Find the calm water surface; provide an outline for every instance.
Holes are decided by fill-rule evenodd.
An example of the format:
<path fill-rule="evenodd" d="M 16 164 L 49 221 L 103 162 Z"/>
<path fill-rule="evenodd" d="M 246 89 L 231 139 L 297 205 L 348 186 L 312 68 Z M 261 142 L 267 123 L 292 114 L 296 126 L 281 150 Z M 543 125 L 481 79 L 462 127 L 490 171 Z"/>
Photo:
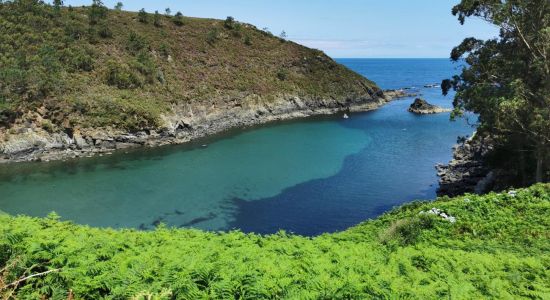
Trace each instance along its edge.
<path fill-rule="evenodd" d="M 63 162 L 20 164 L 0 166 L 0 210 L 13 214 L 44 216 L 53 210 L 65 219 L 94 226 L 150 229 L 161 223 L 177 227 L 191 227 L 212 230 L 240 229 L 247 232 L 272 233 L 282 229 L 300 234 L 310 235 L 341 230 L 378 215 L 399 204 L 416 199 L 433 199 L 437 185 L 434 164 L 451 159 L 451 148 L 458 136 L 470 134 L 474 130 L 462 121 L 450 122 L 448 114 L 417 116 L 406 112 L 412 98 L 393 102 L 374 112 L 352 114 L 347 121 L 336 115 L 281 123 L 228 133 L 186 145 L 136 150 L 110 156 Z M 383 88 L 412 87 L 431 103 L 451 107 L 452 96 L 442 97 L 439 88 L 423 88 L 427 84 L 436 83 L 457 72 L 456 66 L 445 60 L 426 60 L 340 59 L 339 62 L 377 82 Z M 199 146 L 208 143 L 207 149 Z"/>

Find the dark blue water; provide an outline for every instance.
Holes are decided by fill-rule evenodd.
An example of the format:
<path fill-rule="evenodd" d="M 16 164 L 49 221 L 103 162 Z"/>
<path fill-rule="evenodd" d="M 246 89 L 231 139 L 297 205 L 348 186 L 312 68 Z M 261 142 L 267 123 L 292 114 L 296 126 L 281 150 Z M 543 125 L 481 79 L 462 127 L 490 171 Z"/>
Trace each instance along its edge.
<path fill-rule="evenodd" d="M 421 199 L 435 199 L 438 185 L 434 164 L 446 162 L 451 158 L 451 148 L 456 142 L 457 137 L 471 134 L 473 129 L 462 120 L 451 122 L 448 113 L 424 116 L 417 116 L 406 111 L 413 98 L 407 98 L 392 103 L 376 111 L 353 115 L 352 119 L 340 122 L 342 126 L 363 130 L 374 140 L 358 153 L 346 157 L 342 168 L 336 175 L 326 178 L 313 180 L 290 187 L 277 196 L 253 201 L 235 200 L 239 207 L 237 217 L 231 226 L 247 231 L 266 233 L 282 228 L 305 235 L 313 235 L 345 229 L 369 218 L 373 218 L 405 202 Z M 383 89 L 407 89 L 434 104 L 451 109 L 453 94 L 443 96 L 439 87 L 424 87 L 428 85 L 440 84 L 442 79 L 449 78 L 461 70 L 462 64 L 453 63 L 446 59 L 337 59 L 338 62 L 376 82 Z"/>
<path fill-rule="evenodd" d="M 320 117 L 272 124 L 250 129 L 233 131 L 192 144 L 139 150 L 110 156 L 64 162 L 40 163 L 0 166 L 0 209 L 9 213 L 43 216 L 54 210 L 65 219 L 94 226 L 151 229 L 161 223 L 176 227 L 191 227 L 209 230 L 223 230 L 240 229 L 247 232 L 270 233 L 282 230 L 308 235 L 342 230 L 385 212 L 395 206 L 414 199 L 434 199 L 437 185 L 434 165 L 451 159 L 451 149 L 458 136 L 469 134 L 474 130 L 462 121 L 450 123 L 448 114 L 419 116 L 406 112 L 413 98 L 393 102 L 376 111 L 352 114 L 350 119 L 344 120 L 341 115 Z M 404 60 L 340 59 L 339 62 L 375 81 L 383 88 L 410 88 L 432 103 L 447 107 L 451 106 L 452 96 L 442 97 L 439 88 L 423 88 L 428 84 L 436 83 L 458 72 L 448 60 Z M 196 147 L 207 142 L 208 148 Z"/>

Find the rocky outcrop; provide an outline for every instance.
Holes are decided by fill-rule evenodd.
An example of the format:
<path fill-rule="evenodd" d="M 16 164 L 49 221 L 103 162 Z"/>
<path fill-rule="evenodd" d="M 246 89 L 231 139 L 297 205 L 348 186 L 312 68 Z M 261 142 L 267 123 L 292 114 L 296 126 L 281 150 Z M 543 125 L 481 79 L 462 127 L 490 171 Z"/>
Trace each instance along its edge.
<path fill-rule="evenodd" d="M 408 111 L 413 113 L 420 114 L 433 114 L 447 112 L 451 111 L 450 109 L 446 109 L 429 103 L 425 100 L 420 98 L 416 98 L 409 108 Z"/>
<path fill-rule="evenodd" d="M 437 194 L 440 196 L 446 195 L 451 197 L 468 193 L 476 193 L 480 194 L 489 190 L 495 179 L 495 172 L 485 165 L 484 159 L 492 149 L 491 143 L 487 139 L 477 138 L 474 137 L 467 140 L 463 143 L 455 146 L 453 150 L 453 159 L 446 165 L 438 164 L 436 168 L 440 179 Z"/>
<path fill-rule="evenodd" d="M 221 132 L 233 128 L 250 126 L 278 120 L 292 119 L 324 114 L 332 114 L 342 111 L 348 111 L 352 112 L 373 110 L 394 99 L 409 95 L 401 90 L 391 90 L 384 92 L 380 91 L 364 96 L 338 100 L 332 99 L 301 98 L 294 96 L 281 97 L 277 100 L 263 103 L 261 99 L 246 99 L 242 101 L 235 99 L 219 99 L 213 100 L 209 103 L 199 103 L 173 107 L 171 111 L 163 116 L 163 127 L 136 132 L 127 132 L 112 128 L 83 128 L 54 133 L 50 133 L 41 127 L 34 124 L 27 124 L 24 128 L 12 129 L 8 132 L 0 133 L 0 162 L 42 161 L 59 160 L 80 157 L 86 157 L 131 147 L 150 146 L 156 146 L 185 143 L 194 139 Z M 240 103 L 259 103 L 244 105 Z"/>

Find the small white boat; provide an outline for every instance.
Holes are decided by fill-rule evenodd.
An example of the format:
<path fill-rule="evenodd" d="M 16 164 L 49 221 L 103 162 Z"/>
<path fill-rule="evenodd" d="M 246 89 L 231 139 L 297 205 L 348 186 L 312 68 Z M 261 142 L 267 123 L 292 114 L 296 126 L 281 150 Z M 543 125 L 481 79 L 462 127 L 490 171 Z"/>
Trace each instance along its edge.
<path fill-rule="evenodd" d="M 343 118 L 345 119 L 349 119 L 349 116 L 346 114 L 344 114 Z"/>

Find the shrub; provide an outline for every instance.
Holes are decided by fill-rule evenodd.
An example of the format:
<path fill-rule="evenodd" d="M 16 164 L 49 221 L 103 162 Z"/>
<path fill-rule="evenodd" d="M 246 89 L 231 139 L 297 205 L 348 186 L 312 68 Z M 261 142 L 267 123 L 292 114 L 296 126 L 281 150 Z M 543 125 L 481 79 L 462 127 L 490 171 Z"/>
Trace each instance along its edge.
<path fill-rule="evenodd" d="M 142 36 L 135 32 L 131 32 L 128 38 L 127 47 L 126 47 L 131 53 L 135 55 L 136 54 L 143 50 L 148 48 L 148 43 L 146 39 Z"/>
<path fill-rule="evenodd" d="M 98 33 L 101 38 L 110 38 L 114 35 L 113 34 L 107 23 L 101 23 L 98 27 L 97 31 Z"/>
<path fill-rule="evenodd" d="M 154 74 L 156 69 L 156 65 L 153 58 L 148 52 L 142 51 L 137 55 L 136 59 L 133 64 L 133 68 L 140 72 L 140 73 L 146 77 L 148 83 L 153 83 L 154 81 Z"/>
<path fill-rule="evenodd" d="M 277 78 L 282 81 L 283 81 L 287 79 L 289 74 L 288 70 L 287 70 L 283 68 L 282 68 L 278 70 L 277 74 Z"/>
<path fill-rule="evenodd" d="M 115 86 L 121 89 L 128 89 L 141 87 L 143 84 L 139 78 L 127 65 L 119 63 L 113 60 L 107 62 L 106 82 L 110 85 Z"/>
<path fill-rule="evenodd" d="M 94 70 L 94 60 L 92 56 L 91 52 L 81 48 L 74 47 L 72 48 L 68 48 L 63 51 L 63 57 L 64 61 L 69 67 L 69 71 L 73 72 L 78 71 L 86 71 L 88 72 Z"/>
<path fill-rule="evenodd" d="M 251 46 L 252 45 L 252 41 L 250 35 L 246 35 L 244 39 L 244 44 L 248 46 Z"/>
<path fill-rule="evenodd" d="M 235 23 L 235 19 L 233 17 L 229 16 L 228 16 L 224 22 L 224 27 L 230 30 L 233 29 L 234 29 Z"/>
<path fill-rule="evenodd" d="M 153 17 L 153 23 L 155 27 L 162 27 L 161 15 L 160 15 L 158 11 L 155 11 L 155 13 Z"/>
<path fill-rule="evenodd" d="M 389 244 L 396 243 L 402 245 L 408 245 L 415 244 L 423 230 L 433 228 L 435 220 L 432 215 L 427 214 L 423 214 L 418 216 L 402 219 L 395 221 L 381 234 L 380 239 L 383 244 Z"/>
<path fill-rule="evenodd" d="M 165 43 L 164 42 L 160 44 L 159 48 L 159 52 L 162 57 L 167 58 L 170 56 L 170 51 L 169 46 Z"/>
<path fill-rule="evenodd" d="M 102 1 L 100 0 L 93 0 L 93 2 L 88 11 L 89 21 L 90 25 L 95 25 L 99 23 L 99 22 L 107 17 L 108 9 L 104 6 Z"/>
<path fill-rule="evenodd" d="M 211 29 L 207 34 L 206 39 L 207 43 L 211 45 L 215 44 L 218 39 L 218 30 L 216 29 Z"/>
<path fill-rule="evenodd" d="M 178 26 L 182 26 L 184 23 L 183 19 L 183 15 L 182 13 L 178 11 L 175 15 L 173 19 L 174 24 Z"/>
<path fill-rule="evenodd" d="M 43 119 L 41 123 L 41 127 L 48 132 L 53 133 L 55 129 L 55 127 L 53 123 L 49 120 L 47 119 Z"/>
<path fill-rule="evenodd" d="M 121 2 L 117 2 L 117 3 L 114 8 L 115 10 L 120 11 L 121 11 L 123 7 L 123 3 Z"/>
<path fill-rule="evenodd" d="M 142 8 L 138 13 L 138 21 L 142 23 L 148 23 L 148 15 L 144 8 Z"/>
<path fill-rule="evenodd" d="M 88 29 L 80 22 L 73 20 L 68 20 L 65 24 L 64 28 L 65 34 L 66 36 L 72 40 L 79 40 L 84 37 L 85 37 Z"/>

